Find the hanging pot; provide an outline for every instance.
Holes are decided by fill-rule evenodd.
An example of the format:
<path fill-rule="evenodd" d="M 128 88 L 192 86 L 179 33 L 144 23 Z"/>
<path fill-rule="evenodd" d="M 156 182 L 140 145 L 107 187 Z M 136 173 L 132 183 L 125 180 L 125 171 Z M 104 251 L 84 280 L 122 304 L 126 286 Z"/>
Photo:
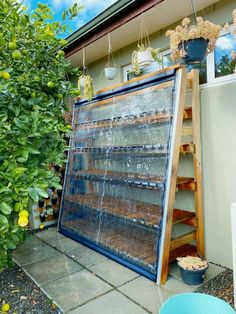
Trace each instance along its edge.
<path fill-rule="evenodd" d="M 118 72 L 118 68 L 114 67 L 106 67 L 104 70 L 106 78 L 110 80 L 113 80 L 117 74 Z"/>
<path fill-rule="evenodd" d="M 184 43 L 179 44 L 179 49 L 184 49 L 184 50 L 186 54 L 183 58 L 183 60 L 186 64 L 193 63 L 197 63 L 201 62 L 204 58 L 206 54 L 208 45 L 208 40 L 207 40 L 203 38 L 198 38 L 190 40 L 182 42 Z"/>
<path fill-rule="evenodd" d="M 154 60 L 152 56 L 152 54 L 150 50 L 146 50 L 142 51 L 138 51 L 137 54 L 137 58 L 139 66 L 143 67 L 146 66 L 150 65 Z"/>
<path fill-rule="evenodd" d="M 84 77 L 80 77 L 79 82 L 81 88 L 84 88 L 85 78 Z"/>

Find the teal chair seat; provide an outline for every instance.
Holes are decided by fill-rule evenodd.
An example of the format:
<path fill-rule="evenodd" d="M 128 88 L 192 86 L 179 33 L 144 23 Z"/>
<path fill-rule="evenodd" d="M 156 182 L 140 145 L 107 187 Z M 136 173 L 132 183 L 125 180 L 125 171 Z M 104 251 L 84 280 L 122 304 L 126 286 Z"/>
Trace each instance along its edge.
<path fill-rule="evenodd" d="M 222 300 L 218 298 L 209 295 L 198 293 L 188 293 L 184 294 L 180 294 L 172 297 L 167 300 L 163 305 L 160 311 L 160 314 L 235 314 L 234 310 L 229 304 Z"/>

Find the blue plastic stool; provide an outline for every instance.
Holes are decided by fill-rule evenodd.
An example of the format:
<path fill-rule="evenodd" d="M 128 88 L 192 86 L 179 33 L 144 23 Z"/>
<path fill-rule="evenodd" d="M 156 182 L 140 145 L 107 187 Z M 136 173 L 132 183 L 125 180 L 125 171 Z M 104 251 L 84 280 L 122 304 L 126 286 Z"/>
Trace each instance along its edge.
<path fill-rule="evenodd" d="M 198 293 L 188 293 L 184 294 L 180 294 L 172 297 L 167 300 L 163 305 L 160 311 L 160 314 L 235 314 L 235 312 L 229 304 L 222 300 L 212 296 L 204 294 Z"/>

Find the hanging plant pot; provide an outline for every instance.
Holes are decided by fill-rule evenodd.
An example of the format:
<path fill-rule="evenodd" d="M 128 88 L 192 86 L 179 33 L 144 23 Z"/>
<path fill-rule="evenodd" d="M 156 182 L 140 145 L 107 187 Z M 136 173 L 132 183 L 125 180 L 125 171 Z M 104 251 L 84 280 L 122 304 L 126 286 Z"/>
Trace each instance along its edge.
<path fill-rule="evenodd" d="M 106 67 L 104 70 L 106 78 L 110 80 L 113 80 L 117 74 L 118 72 L 118 68 L 114 67 Z"/>
<path fill-rule="evenodd" d="M 150 65 L 154 60 L 152 56 L 151 50 L 145 49 L 147 50 L 142 51 L 138 51 L 137 54 L 137 60 L 140 67 L 142 67 Z"/>
<path fill-rule="evenodd" d="M 80 77 L 79 82 L 81 88 L 83 89 L 84 88 L 85 78 L 84 77 Z"/>
<path fill-rule="evenodd" d="M 184 43 L 179 44 L 179 49 L 183 48 L 186 54 L 183 58 L 183 59 L 186 64 L 194 63 L 198 63 L 202 61 L 204 58 L 207 52 L 208 42 L 209 41 L 203 38 L 197 38 L 190 40 L 182 42 Z"/>

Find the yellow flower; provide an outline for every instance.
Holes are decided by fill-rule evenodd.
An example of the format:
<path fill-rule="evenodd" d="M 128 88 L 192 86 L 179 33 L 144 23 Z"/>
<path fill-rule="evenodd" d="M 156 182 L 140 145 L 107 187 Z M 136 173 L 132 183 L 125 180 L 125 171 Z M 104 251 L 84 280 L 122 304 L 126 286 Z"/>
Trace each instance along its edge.
<path fill-rule="evenodd" d="M 26 227 L 28 225 L 28 221 L 29 222 L 27 217 L 23 216 L 21 217 L 19 217 L 18 221 L 18 225 L 21 227 Z"/>
<path fill-rule="evenodd" d="M 8 303 L 4 303 L 2 306 L 2 310 L 1 308 L 2 312 L 8 312 L 10 309 L 10 305 Z"/>
<path fill-rule="evenodd" d="M 41 223 L 39 227 L 41 230 L 44 229 L 44 225 L 42 224 Z"/>
<path fill-rule="evenodd" d="M 19 213 L 19 217 L 24 217 L 28 218 L 29 214 L 27 210 L 21 210 Z"/>

